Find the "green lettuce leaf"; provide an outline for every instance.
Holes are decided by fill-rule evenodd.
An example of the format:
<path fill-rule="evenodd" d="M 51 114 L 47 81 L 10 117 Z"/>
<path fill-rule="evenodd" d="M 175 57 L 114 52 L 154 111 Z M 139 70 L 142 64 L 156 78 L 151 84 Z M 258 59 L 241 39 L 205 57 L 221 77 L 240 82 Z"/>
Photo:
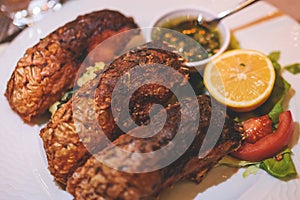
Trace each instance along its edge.
<path fill-rule="evenodd" d="M 275 83 L 275 85 L 276 89 L 274 89 L 271 95 L 271 99 L 274 94 L 275 97 L 276 95 L 278 100 L 275 104 L 269 113 L 269 116 L 272 120 L 273 124 L 277 124 L 279 121 L 279 114 L 284 111 L 283 104 L 284 98 L 291 86 L 287 81 L 280 76 L 277 76 Z"/>
<path fill-rule="evenodd" d="M 263 161 L 261 163 L 259 167 L 267 172 L 271 175 L 277 178 L 281 179 L 285 179 L 295 177 L 297 174 L 297 172 L 294 164 L 291 157 L 292 151 L 288 148 L 279 154 L 274 158 L 270 158 Z M 278 158 L 279 156 L 279 159 L 275 159 Z"/>
<path fill-rule="evenodd" d="M 236 167 L 240 168 L 241 167 L 245 167 L 253 165 L 260 164 L 260 162 L 256 162 L 246 161 L 240 160 L 233 157 L 226 155 L 228 156 L 224 156 L 218 163 L 218 165 L 226 165 L 232 167 Z"/>
<path fill-rule="evenodd" d="M 274 51 L 270 53 L 268 57 L 273 61 L 278 62 L 280 58 L 280 51 Z"/>
<path fill-rule="evenodd" d="M 280 157 L 282 158 L 277 160 L 274 158 L 270 158 L 260 162 L 253 162 L 240 160 L 227 155 L 220 160 L 216 166 L 223 165 L 225 165 L 231 167 L 241 168 L 245 168 L 245 172 L 244 170 L 243 175 L 244 178 L 250 175 L 250 174 L 254 174 L 255 175 L 259 169 L 263 169 L 264 170 L 271 175 L 279 179 L 286 180 L 293 177 L 297 176 L 297 172 L 295 166 L 291 157 L 292 151 L 288 148 L 286 148 L 283 152 L 279 153 L 276 157 Z"/>
<path fill-rule="evenodd" d="M 259 169 L 259 164 L 255 164 L 257 165 L 252 165 L 246 168 L 244 172 L 243 173 L 243 178 L 245 178 L 252 174 L 255 175 L 256 175 L 260 168 Z"/>
<path fill-rule="evenodd" d="M 288 71 L 293 74 L 297 74 L 300 73 L 300 63 L 295 63 L 284 67 L 284 69 Z"/>

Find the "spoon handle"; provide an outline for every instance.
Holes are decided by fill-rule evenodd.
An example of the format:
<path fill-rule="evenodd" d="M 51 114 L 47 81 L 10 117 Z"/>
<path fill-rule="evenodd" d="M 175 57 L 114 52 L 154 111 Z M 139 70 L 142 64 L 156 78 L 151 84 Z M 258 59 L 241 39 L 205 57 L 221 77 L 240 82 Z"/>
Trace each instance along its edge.
<path fill-rule="evenodd" d="M 236 7 L 235 8 L 226 10 L 218 14 L 218 19 L 217 17 L 218 21 L 219 21 L 228 16 L 235 13 L 248 6 L 260 0 L 248 0 L 244 1 L 244 2 L 240 4 Z"/>

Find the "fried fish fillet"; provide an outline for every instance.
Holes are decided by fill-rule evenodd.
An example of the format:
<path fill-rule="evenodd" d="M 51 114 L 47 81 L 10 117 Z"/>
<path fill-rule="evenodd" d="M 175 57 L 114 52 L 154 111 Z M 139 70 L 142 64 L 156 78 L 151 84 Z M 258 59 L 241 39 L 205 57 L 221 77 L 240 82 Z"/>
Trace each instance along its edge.
<path fill-rule="evenodd" d="M 74 196 L 76 200 L 86 200 L 99 199 L 112 200 L 116 199 L 123 200 L 127 200 L 152 199 L 158 196 L 161 190 L 172 185 L 181 180 L 189 179 L 199 183 L 207 172 L 225 155 L 239 147 L 241 142 L 241 127 L 228 117 L 224 111 L 216 106 L 212 110 L 210 98 L 206 96 L 198 96 L 198 107 L 189 100 L 172 105 L 166 108 L 167 116 L 167 120 L 162 129 L 156 135 L 146 138 L 134 137 L 133 134 L 140 135 L 144 130 L 143 126 L 136 128 L 121 136 L 106 148 L 93 156 L 81 167 L 77 169 L 67 183 L 67 190 Z M 216 144 L 212 148 L 205 151 L 201 150 L 202 146 L 214 140 L 217 136 Z M 167 150 L 163 150 L 159 153 L 155 154 L 156 150 L 166 147 L 168 144 L 174 147 Z M 167 163 L 163 165 L 166 159 L 174 156 L 174 162 Z M 182 103 L 187 105 L 190 109 L 183 112 L 181 108 Z M 160 127 L 162 122 L 158 117 L 154 127 Z M 186 119 L 186 123 L 181 130 L 179 124 Z M 180 129 L 182 134 L 176 140 L 174 136 L 178 133 Z M 190 147 L 187 141 L 190 136 L 193 140 Z M 154 153 L 156 156 L 147 156 L 146 153 Z M 195 126 L 195 120 L 199 120 L 198 126 Z M 185 153 L 177 155 L 180 151 Z M 143 153 L 136 156 L 135 153 Z"/>
<path fill-rule="evenodd" d="M 105 70 L 99 73 L 95 79 L 87 83 L 75 93 L 71 100 L 58 109 L 46 127 L 41 130 L 40 135 L 43 141 L 48 161 L 50 171 L 57 180 L 65 184 L 69 176 L 71 176 L 74 170 L 86 162 L 90 155 L 101 150 L 113 140 L 128 130 L 132 129 L 137 124 L 145 124 L 149 119 L 149 113 L 152 104 L 164 104 L 171 98 L 172 94 L 171 90 L 186 82 L 187 78 L 186 70 L 183 65 L 183 60 L 177 54 L 167 50 L 154 48 L 151 44 L 132 50 L 116 59 L 114 62 L 107 66 Z M 129 104 L 129 113 L 132 115 L 129 118 L 125 116 L 126 112 L 120 112 L 128 105 L 123 102 L 129 95 L 125 87 L 138 89 L 133 93 Z M 112 94 L 118 82 L 119 81 L 122 88 L 116 89 L 121 92 L 115 99 L 115 111 L 121 111 L 113 116 L 112 109 Z M 143 85 L 139 88 L 139 83 L 150 79 L 163 81 L 170 83 L 170 87 L 166 87 L 162 85 L 153 83 Z M 183 78 L 179 80 L 174 76 L 166 69 L 172 70 L 176 73 L 181 74 Z M 144 69 L 142 74 L 132 69 L 138 66 Z M 162 66 L 161 70 L 157 71 L 156 65 Z M 121 76 L 126 78 L 121 80 Z"/>
<path fill-rule="evenodd" d="M 31 122 L 37 116 L 43 113 L 56 101 L 60 99 L 65 92 L 73 87 L 77 72 L 80 67 L 82 62 L 93 48 L 106 39 L 118 33 L 128 30 L 137 28 L 138 26 L 131 17 L 127 17 L 117 11 L 109 10 L 101 10 L 81 16 L 59 28 L 41 40 L 34 46 L 26 50 L 24 56 L 19 60 L 15 69 L 8 83 L 5 94 L 12 109 L 26 122 Z M 130 39 L 132 35 L 129 34 L 120 41 L 118 40 L 115 45 L 110 45 L 109 54 L 117 52 L 123 49 L 126 44 Z M 105 54 L 105 52 L 100 53 Z"/>

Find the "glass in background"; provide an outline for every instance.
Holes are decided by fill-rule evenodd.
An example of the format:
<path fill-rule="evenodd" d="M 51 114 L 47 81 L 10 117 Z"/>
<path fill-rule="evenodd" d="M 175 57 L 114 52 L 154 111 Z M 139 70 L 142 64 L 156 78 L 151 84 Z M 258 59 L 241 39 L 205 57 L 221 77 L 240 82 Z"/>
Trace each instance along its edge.
<path fill-rule="evenodd" d="M 20 27 L 30 25 L 39 20 L 49 11 L 52 10 L 58 10 L 61 6 L 60 0 L 0 0 L 1 10 L 4 13 L 12 19 L 15 25 Z"/>

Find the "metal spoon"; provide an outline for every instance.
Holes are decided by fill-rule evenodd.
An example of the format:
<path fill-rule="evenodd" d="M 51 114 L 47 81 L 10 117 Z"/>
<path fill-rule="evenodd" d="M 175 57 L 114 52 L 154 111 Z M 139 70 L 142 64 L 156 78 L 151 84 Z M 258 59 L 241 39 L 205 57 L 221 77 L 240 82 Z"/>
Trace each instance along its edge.
<path fill-rule="evenodd" d="M 217 17 L 211 20 L 207 20 L 202 16 L 204 15 L 200 14 L 199 15 L 197 19 L 198 23 L 200 26 L 204 24 L 206 24 L 210 26 L 216 26 L 220 21 L 226 17 L 231 15 L 243 9 L 247 7 L 260 0 L 247 0 L 240 4 L 236 7 L 235 8 L 226 10 L 218 14 Z"/>

